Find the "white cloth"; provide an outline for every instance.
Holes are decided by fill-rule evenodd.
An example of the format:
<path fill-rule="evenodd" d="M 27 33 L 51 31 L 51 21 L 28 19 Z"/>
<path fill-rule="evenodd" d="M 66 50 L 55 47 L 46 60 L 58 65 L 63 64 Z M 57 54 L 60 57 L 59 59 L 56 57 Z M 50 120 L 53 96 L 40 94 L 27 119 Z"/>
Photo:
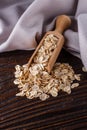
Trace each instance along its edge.
<path fill-rule="evenodd" d="M 49 0 L 19 0 L 21 1 L 15 0 L 8 0 L 10 1 L 1 0 L 0 5 L 0 52 L 2 52 L 20 49 L 21 50 L 26 50 L 35 49 L 35 48 L 37 44 L 37 39 L 38 41 L 42 38 L 42 34 L 46 33 L 45 32 L 53 29 L 55 20 L 55 17 L 62 14 L 65 14 L 71 17 L 72 21 L 72 25 L 70 29 L 66 30 L 64 34 L 65 38 L 66 38 L 65 49 L 74 55 L 80 58 L 81 58 L 82 61 L 85 67 L 87 68 L 87 53 L 86 55 L 87 47 L 87 4 L 87 0 L 53 0 L 55 1 Z"/>

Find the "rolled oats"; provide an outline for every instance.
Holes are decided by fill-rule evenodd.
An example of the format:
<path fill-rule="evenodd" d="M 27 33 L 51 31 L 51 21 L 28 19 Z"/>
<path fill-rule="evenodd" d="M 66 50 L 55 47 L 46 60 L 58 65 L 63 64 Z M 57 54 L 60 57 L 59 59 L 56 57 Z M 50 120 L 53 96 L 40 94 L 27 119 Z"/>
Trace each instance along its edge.
<path fill-rule="evenodd" d="M 24 96 L 26 94 L 22 91 L 18 93 L 17 92 L 16 96 Z"/>
<path fill-rule="evenodd" d="M 51 88 L 49 92 L 53 97 L 57 97 L 58 93 L 58 88 L 57 90 L 54 86 L 53 88 Z"/>
<path fill-rule="evenodd" d="M 68 93 L 69 94 L 71 93 L 71 89 L 79 86 L 79 84 L 77 83 L 73 83 L 74 80 L 80 80 L 80 74 L 75 74 L 75 73 L 71 66 L 67 63 L 55 63 L 55 64 L 50 74 L 49 74 L 45 68 L 47 65 L 51 56 L 52 56 L 52 53 L 56 47 L 58 39 L 53 35 L 47 35 L 47 37 L 45 39 L 43 44 L 38 51 L 34 58 L 32 63 L 30 67 L 28 67 L 28 64 L 26 64 L 22 66 L 17 65 L 15 66 L 16 72 L 14 74 L 16 79 L 14 80 L 14 84 L 18 85 L 19 90 L 20 92 L 15 95 L 18 96 L 25 96 L 29 99 L 38 98 L 38 97 L 43 101 L 47 99 L 51 96 L 55 97 L 57 96 L 59 91 L 61 90 Z"/>
<path fill-rule="evenodd" d="M 71 86 L 72 89 L 78 87 L 79 85 L 79 83 L 73 83 Z"/>
<path fill-rule="evenodd" d="M 87 72 L 87 70 L 83 65 L 82 70 L 83 72 Z"/>
<path fill-rule="evenodd" d="M 80 81 L 80 74 L 75 74 L 74 76 L 76 80 Z"/>
<path fill-rule="evenodd" d="M 49 99 L 49 95 L 48 95 L 44 93 L 40 94 L 39 98 L 43 101 L 47 99 L 48 97 Z"/>

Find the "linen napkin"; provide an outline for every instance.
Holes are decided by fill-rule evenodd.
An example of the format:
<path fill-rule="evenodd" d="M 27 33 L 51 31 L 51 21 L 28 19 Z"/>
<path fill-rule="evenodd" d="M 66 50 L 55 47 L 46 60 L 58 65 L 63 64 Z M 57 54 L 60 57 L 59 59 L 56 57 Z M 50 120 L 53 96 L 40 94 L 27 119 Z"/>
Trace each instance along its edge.
<path fill-rule="evenodd" d="M 14 50 L 28 50 L 35 49 L 38 43 L 42 37 L 45 32 L 53 29 L 55 24 L 55 20 L 58 15 L 60 15 L 64 14 L 70 16 L 72 20 L 72 24 L 70 29 L 66 30 L 64 34 L 66 41 L 64 47 L 65 49 L 74 55 L 80 58 L 81 58 L 82 61 L 85 67 L 87 68 L 87 53 L 86 55 L 87 47 L 87 0 L 53 0 L 19 0 L 21 1 L 15 0 L 1 0 L 0 7 L 0 53 L 3 52 Z"/>

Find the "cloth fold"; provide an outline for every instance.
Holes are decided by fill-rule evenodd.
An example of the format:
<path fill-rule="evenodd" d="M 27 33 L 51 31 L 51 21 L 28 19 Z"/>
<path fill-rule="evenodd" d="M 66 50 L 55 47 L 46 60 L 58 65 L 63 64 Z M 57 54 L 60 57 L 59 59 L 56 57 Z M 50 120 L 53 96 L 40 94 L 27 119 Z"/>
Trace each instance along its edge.
<path fill-rule="evenodd" d="M 55 20 L 58 15 L 65 14 L 71 17 L 72 21 L 72 25 L 71 28 L 65 31 L 64 34 L 66 41 L 64 47 L 65 49 L 74 55 L 80 58 L 81 58 L 82 61 L 85 67 L 87 68 L 87 56 L 86 52 L 87 48 L 87 42 L 86 44 L 87 38 L 87 0 L 81 1 L 83 0 L 77 0 L 79 1 L 73 0 L 56 0 L 52 2 L 52 0 L 24 0 L 26 1 L 20 0 L 20 2 L 19 2 L 16 0 L 10 0 L 5 2 L 5 0 L 3 0 L 1 5 L 0 6 L 0 52 L 2 52 L 20 49 L 21 50 L 28 50 L 35 49 L 37 45 L 37 43 L 42 37 L 44 33 L 54 28 Z"/>

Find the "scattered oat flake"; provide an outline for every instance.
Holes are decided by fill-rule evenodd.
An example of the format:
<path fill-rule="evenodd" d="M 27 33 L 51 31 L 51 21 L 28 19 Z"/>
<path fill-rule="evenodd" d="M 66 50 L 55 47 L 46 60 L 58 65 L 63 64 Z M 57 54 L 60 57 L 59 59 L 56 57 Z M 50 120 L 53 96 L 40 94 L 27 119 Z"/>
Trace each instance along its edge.
<path fill-rule="evenodd" d="M 73 83 L 71 86 L 72 89 L 78 87 L 79 85 L 79 83 Z"/>
<path fill-rule="evenodd" d="M 80 76 L 82 75 L 78 74 L 74 74 L 76 75 L 74 76 L 76 80 L 80 81 Z"/>
<path fill-rule="evenodd" d="M 83 72 L 87 72 L 87 70 L 83 65 L 82 70 Z"/>

